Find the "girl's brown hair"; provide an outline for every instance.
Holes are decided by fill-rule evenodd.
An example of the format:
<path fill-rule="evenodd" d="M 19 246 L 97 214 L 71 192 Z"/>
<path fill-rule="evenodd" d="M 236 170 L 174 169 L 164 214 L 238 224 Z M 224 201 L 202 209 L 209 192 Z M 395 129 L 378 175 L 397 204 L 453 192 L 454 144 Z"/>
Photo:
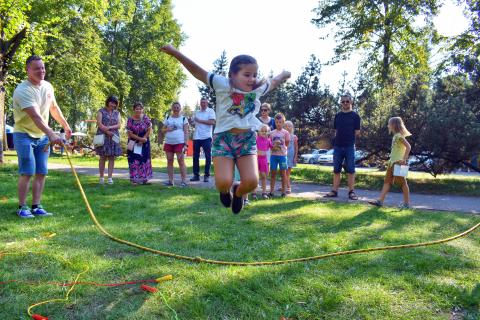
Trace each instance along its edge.
<path fill-rule="evenodd" d="M 389 123 L 391 128 L 390 131 L 394 134 L 399 133 L 404 137 L 412 136 L 411 135 L 411 134 L 407 129 L 401 117 L 393 117 L 391 118 L 390 118 L 388 123 Z"/>
<path fill-rule="evenodd" d="M 274 118 L 275 119 L 281 119 L 285 121 L 286 119 L 284 114 L 282 113 L 277 113 Z"/>

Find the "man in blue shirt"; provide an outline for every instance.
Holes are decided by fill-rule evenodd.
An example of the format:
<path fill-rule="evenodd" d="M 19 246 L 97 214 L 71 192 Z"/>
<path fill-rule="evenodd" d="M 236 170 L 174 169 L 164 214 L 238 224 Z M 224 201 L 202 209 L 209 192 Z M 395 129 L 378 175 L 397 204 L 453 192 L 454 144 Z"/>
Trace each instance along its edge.
<path fill-rule="evenodd" d="M 338 191 L 341 180 L 341 171 L 344 161 L 346 165 L 346 171 L 348 179 L 348 185 L 349 191 L 348 195 L 350 200 L 359 200 L 354 190 L 355 178 L 355 143 L 356 137 L 360 135 L 360 124 L 361 120 L 359 115 L 352 110 L 353 100 L 349 94 L 341 96 L 341 111 L 335 116 L 334 127 L 336 134 L 334 141 L 334 154 L 333 159 L 334 173 L 332 190 L 325 197 L 338 197 Z"/>

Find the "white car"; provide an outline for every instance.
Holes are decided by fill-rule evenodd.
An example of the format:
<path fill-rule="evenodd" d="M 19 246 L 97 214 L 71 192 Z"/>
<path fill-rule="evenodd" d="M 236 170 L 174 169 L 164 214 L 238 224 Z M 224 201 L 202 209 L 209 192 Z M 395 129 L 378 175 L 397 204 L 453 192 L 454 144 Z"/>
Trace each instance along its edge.
<path fill-rule="evenodd" d="M 327 152 L 329 150 L 323 149 L 315 149 L 310 152 L 311 153 L 301 155 L 299 161 L 299 162 L 303 163 L 312 164 L 318 163 L 318 157 Z"/>
<path fill-rule="evenodd" d="M 329 150 L 325 153 L 319 156 L 318 159 L 318 163 L 321 164 L 333 164 L 333 156 L 334 150 L 332 149 L 330 150 Z"/>

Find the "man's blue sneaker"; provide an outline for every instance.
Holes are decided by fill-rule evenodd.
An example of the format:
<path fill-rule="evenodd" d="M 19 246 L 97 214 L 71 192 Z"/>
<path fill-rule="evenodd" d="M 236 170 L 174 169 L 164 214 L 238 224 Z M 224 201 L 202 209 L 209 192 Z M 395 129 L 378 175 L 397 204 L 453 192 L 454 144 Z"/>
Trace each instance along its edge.
<path fill-rule="evenodd" d="M 33 216 L 31 210 L 28 206 L 24 205 L 24 206 L 17 210 L 17 215 L 21 218 L 34 218 L 34 214 Z"/>
<path fill-rule="evenodd" d="M 38 216 L 42 217 L 47 216 L 52 216 L 52 213 L 47 212 L 42 206 L 43 205 L 38 205 L 37 208 L 33 209 L 32 208 L 32 213 L 34 216 Z"/>

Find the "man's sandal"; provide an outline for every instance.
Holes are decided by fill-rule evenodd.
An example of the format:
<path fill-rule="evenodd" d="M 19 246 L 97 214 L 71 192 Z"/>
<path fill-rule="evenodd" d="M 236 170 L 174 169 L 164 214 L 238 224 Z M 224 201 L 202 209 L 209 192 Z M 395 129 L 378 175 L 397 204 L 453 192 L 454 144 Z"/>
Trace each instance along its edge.
<path fill-rule="evenodd" d="M 350 200 L 358 200 L 358 196 L 356 194 L 354 190 L 350 190 L 352 191 L 349 191 L 348 196 Z"/>
<path fill-rule="evenodd" d="M 338 197 L 338 191 L 332 190 L 323 197 L 328 198 L 334 198 Z"/>

